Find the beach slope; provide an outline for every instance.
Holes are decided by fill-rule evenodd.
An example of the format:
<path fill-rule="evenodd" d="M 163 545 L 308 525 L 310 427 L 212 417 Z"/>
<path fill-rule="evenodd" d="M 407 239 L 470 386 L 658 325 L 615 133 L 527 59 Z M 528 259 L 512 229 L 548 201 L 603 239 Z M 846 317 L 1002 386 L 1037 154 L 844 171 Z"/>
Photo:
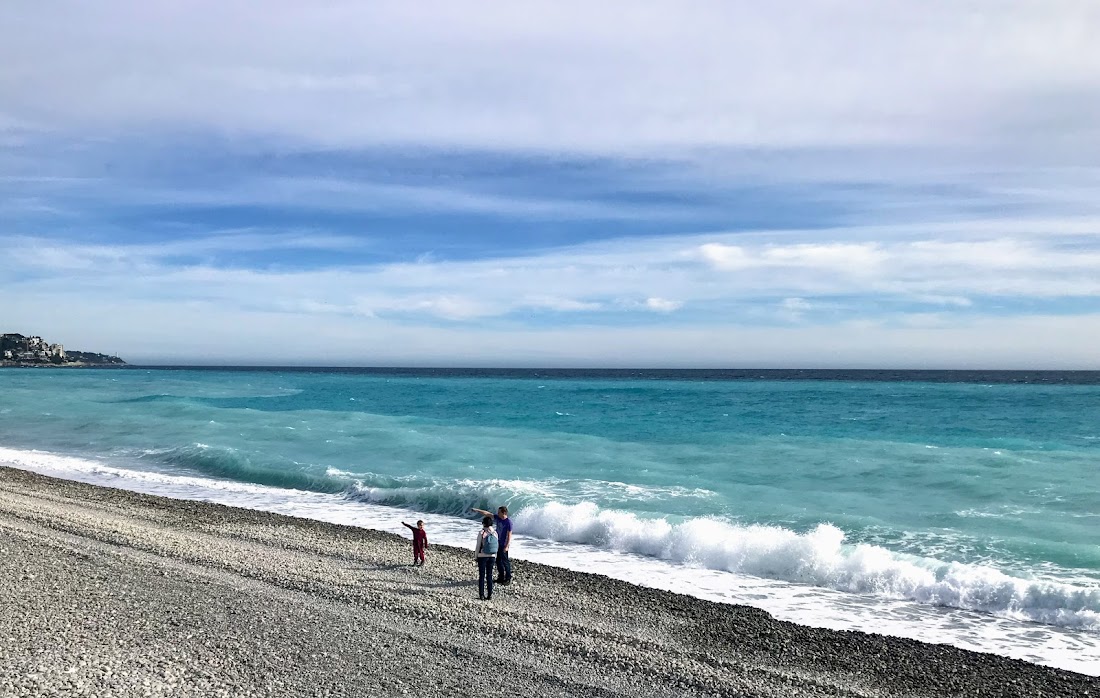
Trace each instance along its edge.
<path fill-rule="evenodd" d="M 757 609 L 713 603 L 591 575 L 524 562 L 516 563 L 516 584 L 498 589 L 491 602 L 478 601 L 472 552 L 433 546 L 426 568 L 410 568 L 410 542 L 390 534 L 205 503 L 166 499 L 50 478 L 0 466 L 0 695 L 195 696 L 437 696 L 480 694 L 536 696 L 1100 696 L 1099 679 L 1000 657 L 882 636 L 807 628 L 775 620 Z"/>

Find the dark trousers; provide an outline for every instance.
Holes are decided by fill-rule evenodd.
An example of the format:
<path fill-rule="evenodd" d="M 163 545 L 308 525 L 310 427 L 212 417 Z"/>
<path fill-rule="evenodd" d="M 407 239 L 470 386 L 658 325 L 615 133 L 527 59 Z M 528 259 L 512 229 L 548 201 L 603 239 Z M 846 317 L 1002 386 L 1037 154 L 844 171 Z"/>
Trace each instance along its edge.
<path fill-rule="evenodd" d="M 479 556 L 477 559 L 479 570 L 479 596 L 485 598 L 491 598 L 494 584 L 493 571 L 493 565 L 494 561 L 493 557 L 487 556 Z"/>
<path fill-rule="evenodd" d="M 498 575 L 498 579 L 506 581 L 510 581 L 512 577 L 512 567 L 510 562 L 509 553 L 502 548 L 498 550 L 496 558 L 496 567 Z"/>
<path fill-rule="evenodd" d="M 423 564 L 425 561 L 425 546 L 421 545 L 417 545 L 414 541 L 413 545 L 414 565 L 418 563 Z"/>

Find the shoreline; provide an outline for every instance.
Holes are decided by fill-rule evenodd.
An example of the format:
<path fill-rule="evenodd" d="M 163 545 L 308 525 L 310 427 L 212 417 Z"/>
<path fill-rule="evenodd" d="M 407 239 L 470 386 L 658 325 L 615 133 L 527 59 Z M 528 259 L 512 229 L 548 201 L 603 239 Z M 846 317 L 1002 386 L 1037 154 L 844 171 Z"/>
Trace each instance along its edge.
<path fill-rule="evenodd" d="M 394 534 L 214 504 L 145 495 L 0 467 L 1 596 L 15 611 L 0 622 L 0 693 L 33 695 L 76 683 L 96 694 L 149 683 L 151 695 L 240 695 L 247 686 L 258 695 L 443 695 L 466 692 L 503 666 L 509 691 L 533 695 L 912 696 L 1077 696 L 1100 693 L 1100 679 L 999 656 L 893 637 L 821 629 L 775 620 L 759 609 L 719 603 L 521 560 L 515 561 L 517 584 L 497 589 L 492 602 L 477 601 L 476 572 L 470 551 L 432 545 L 426 568 L 410 567 L 410 542 Z M 113 618 L 132 618 L 134 628 Z"/>
<path fill-rule="evenodd" d="M 0 361 L 0 368 L 36 369 L 59 368 L 128 368 L 131 366 L 124 364 L 106 364 L 75 362 L 67 362 L 58 364 L 48 363 L 23 363 L 7 361 Z"/>

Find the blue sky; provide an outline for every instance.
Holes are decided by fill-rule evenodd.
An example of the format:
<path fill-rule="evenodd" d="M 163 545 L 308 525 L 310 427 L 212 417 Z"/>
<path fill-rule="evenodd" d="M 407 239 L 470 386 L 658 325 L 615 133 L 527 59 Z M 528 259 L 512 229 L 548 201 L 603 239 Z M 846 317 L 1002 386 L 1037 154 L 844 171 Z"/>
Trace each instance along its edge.
<path fill-rule="evenodd" d="M 0 330 L 36 333 L 74 348 L 115 351 L 133 362 L 388 365 L 1100 368 L 1100 117 L 1100 8 L 1078 0 L 929 2 L 806 0 L 797 13 L 748 2 L 515 3 L 286 3 L 275 0 L 259 11 L 250 3 L 72 3 L 66 11 L 10 2 L 0 12 Z"/>

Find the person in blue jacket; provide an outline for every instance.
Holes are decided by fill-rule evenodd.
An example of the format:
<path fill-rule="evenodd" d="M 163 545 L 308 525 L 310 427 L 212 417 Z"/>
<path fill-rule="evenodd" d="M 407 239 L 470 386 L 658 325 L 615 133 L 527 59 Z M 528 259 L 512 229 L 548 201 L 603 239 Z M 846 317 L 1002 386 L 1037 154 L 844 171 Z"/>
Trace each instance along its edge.
<path fill-rule="evenodd" d="M 495 515 L 485 510 L 475 508 L 471 510 L 487 517 L 492 516 L 495 523 L 497 536 L 499 541 L 499 548 L 496 558 L 497 575 L 496 583 L 506 585 L 512 583 L 512 567 L 510 562 L 509 553 L 512 534 L 512 520 L 508 517 L 508 506 L 500 506 Z"/>

